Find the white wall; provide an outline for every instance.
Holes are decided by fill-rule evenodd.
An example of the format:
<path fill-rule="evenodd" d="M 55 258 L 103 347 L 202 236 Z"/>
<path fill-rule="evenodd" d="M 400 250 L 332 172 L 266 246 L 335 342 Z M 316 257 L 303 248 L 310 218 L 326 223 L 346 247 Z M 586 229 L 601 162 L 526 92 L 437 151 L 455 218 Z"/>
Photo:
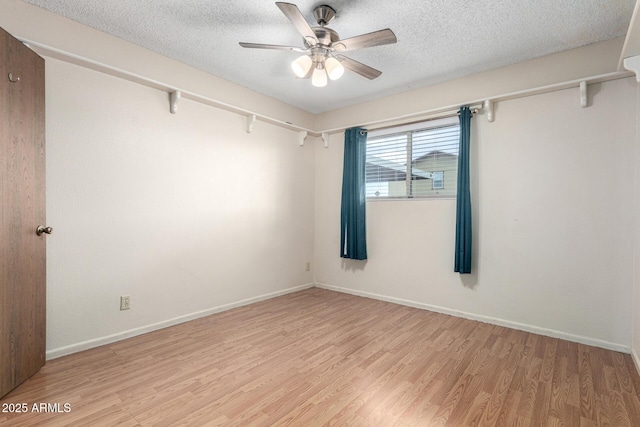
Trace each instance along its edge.
<path fill-rule="evenodd" d="M 633 326 L 632 355 L 639 373 L 640 371 L 640 191 L 637 190 L 640 188 L 640 85 L 636 84 L 637 90 L 636 123 L 636 149 L 635 153 L 636 165 L 636 170 L 635 177 L 636 181 L 635 200 L 635 226 L 634 275 L 633 310 Z"/>
<path fill-rule="evenodd" d="M 299 147 L 297 133 L 257 121 L 251 134 L 244 131 L 244 117 L 183 99 L 176 115 L 169 114 L 167 93 L 50 58 L 46 61 L 47 115 L 47 215 L 54 232 L 47 240 L 48 272 L 47 347 L 49 358 L 171 323 L 173 319 L 312 283 L 312 272 L 305 272 L 305 263 L 312 260 L 314 208 L 313 204 L 314 146 Z M 131 295 L 132 310 L 119 312 L 119 296 Z"/>
<path fill-rule="evenodd" d="M 634 228 L 633 197 L 634 192 L 636 96 L 634 79 L 628 78 L 590 86 L 590 108 L 579 108 L 577 88 L 502 102 L 496 106 L 496 121 L 489 124 L 484 116 L 475 116 L 472 127 L 472 198 L 474 218 L 474 258 L 472 275 L 461 276 L 453 272 L 453 247 L 455 232 L 455 200 L 373 201 L 367 204 L 368 262 L 346 261 L 339 258 L 339 220 L 343 146 L 341 134 L 332 135 L 330 150 L 316 148 L 316 215 L 315 246 L 316 282 L 349 292 L 380 297 L 604 346 L 627 351 L 631 344 L 632 326 L 633 237 L 630 231 Z"/>

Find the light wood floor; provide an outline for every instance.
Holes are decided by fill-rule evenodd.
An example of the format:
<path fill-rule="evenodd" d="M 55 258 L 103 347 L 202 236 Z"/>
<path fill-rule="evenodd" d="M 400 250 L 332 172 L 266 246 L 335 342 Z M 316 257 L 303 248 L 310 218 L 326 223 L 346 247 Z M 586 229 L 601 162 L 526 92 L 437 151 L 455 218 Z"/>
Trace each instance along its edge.
<path fill-rule="evenodd" d="M 122 425 L 126 426 L 175 425 L 271 426 L 276 425 L 311 426 L 333 425 L 342 426 L 640 426 L 640 380 L 629 355 L 397 305 L 313 288 L 47 362 L 43 370 L 3 399 L 1 404 L 27 403 L 30 411 L 25 414 L 0 413 L 0 425 Z M 33 403 L 42 403 L 70 404 L 69 413 L 31 413 Z"/>

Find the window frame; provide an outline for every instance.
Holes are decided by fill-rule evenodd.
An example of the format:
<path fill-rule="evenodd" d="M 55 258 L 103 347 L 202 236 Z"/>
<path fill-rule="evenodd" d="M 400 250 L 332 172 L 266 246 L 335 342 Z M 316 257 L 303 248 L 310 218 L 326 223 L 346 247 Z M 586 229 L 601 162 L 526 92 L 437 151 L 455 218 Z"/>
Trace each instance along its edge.
<path fill-rule="evenodd" d="M 368 188 L 365 192 L 367 202 L 372 201 L 420 200 L 422 201 L 444 199 L 456 199 L 457 195 L 457 188 L 454 188 L 452 194 L 437 194 L 415 195 L 414 182 L 419 180 L 413 179 L 406 179 L 406 177 L 413 177 L 412 173 L 415 160 L 411 160 L 413 155 L 414 144 L 413 137 L 414 133 L 434 129 L 450 127 L 455 127 L 459 135 L 460 130 L 459 120 L 457 116 L 425 120 L 408 124 L 369 130 L 367 141 L 367 148 L 369 148 L 369 138 L 373 137 L 399 135 L 406 133 L 407 137 L 406 160 L 404 165 L 405 169 L 405 175 L 406 195 L 402 196 L 370 196 Z M 434 172 L 442 172 L 442 188 L 437 188 L 433 187 L 434 182 L 432 179 L 432 191 L 445 190 L 445 171 L 440 169 Z M 458 140 L 456 138 L 455 157 L 458 158 Z M 367 182 L 368 176 L 365 179 L 365 185 L 377 183 L 376 181 Z M 457 159 L 454 173 L 457 175 Z"/>

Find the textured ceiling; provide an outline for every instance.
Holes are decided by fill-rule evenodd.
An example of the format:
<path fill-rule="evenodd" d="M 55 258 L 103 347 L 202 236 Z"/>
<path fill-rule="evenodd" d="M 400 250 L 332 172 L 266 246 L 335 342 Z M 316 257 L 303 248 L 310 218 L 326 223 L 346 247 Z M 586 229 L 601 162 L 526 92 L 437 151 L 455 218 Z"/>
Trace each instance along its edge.
<path fill-rule="evenodd" d="M 315 6 L 328 4 L 338 11 L 336 17 L 329 25 L 342 39 L 390 27 L 397 35 L 397 44 L 357 50 L 344 55 L 383 71 L 382 76 L 372 81 L 348 72 L 340 79 L 323 88 L 313 87 L 309 80 L 295 79 L 289 64 L 301 54 L 287 51 L 244 49 L 237 45 L 239 41 L 302 46 L 302 39 L 293 26 L 272 1 L 259 0 L 26 0 L 31 3 L 272 97 L 313 113 L 319 113 L 557 52 L 625 35 L 632 16 L 635 0 L 540 0 L 532 1 L 510 0 L 406 0 L 402 1 L 372 0 L 328 0 L 324 1 L 294 0 L 310 24 L 316 25 L 312 13 Z"/>

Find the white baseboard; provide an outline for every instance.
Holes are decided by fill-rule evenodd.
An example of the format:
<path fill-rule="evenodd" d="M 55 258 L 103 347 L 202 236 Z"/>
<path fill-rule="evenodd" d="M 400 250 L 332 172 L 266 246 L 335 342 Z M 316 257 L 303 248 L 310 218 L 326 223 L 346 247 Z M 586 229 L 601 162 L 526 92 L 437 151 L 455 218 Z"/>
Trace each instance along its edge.
<path fill-rule="evenodd" d="M 631 351 L 631 355 L 635 365 L 637 371 L 640 376 L 640 358 L 638 354 L 632 346 Z"/>
<path fill-rule="evenodd" d="M 583 336 L 576 335 L 564 332 L 511 321 L 442 307 L 368 292 L 344 288 L 338 286 L 316 283 L 316 287 L 339 292 L 360 296 L 426 310 L 496 325 L 546 336 L 563 339 L 569 341 L 629 354 L 632 349 L 628 346 Z M 640 367 L 640 361 L 636 355 L 634 359 L 636 363 L 636 367 Z"/>
<path fill-rule="evenodd" d="M 630 354 L 640 375 L 640 357 L 631 347 L 596 339 L 520 323 L 432 305 L 378 294 L 319 283 L 314 284 L 310 283 L 250 298 L 196 312 L 148 325 L 58 348 L 46 351 L 46 359 L 50 360 L 81 351 L 104 345 L 192 320 L 253 303 L 314 287 L 365 297 L 464 318 L 561 339 Z"/>
<path fill-rule="evenodd" d="M 192 313 L 152 324 L 128 330 L 114 334 L 89 340 L 74 344 L 46 351 L 46 359 L 49 360 L 92 348 L 97 347 L 164 328 L 231 309 L 295 292 L 313 287 L 315 284 L 310 283 L 298 286 L 262 295 L 227 304 Z"/>

